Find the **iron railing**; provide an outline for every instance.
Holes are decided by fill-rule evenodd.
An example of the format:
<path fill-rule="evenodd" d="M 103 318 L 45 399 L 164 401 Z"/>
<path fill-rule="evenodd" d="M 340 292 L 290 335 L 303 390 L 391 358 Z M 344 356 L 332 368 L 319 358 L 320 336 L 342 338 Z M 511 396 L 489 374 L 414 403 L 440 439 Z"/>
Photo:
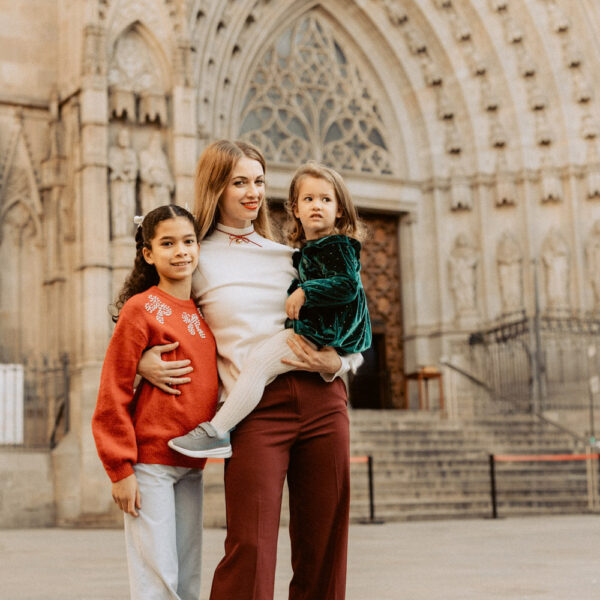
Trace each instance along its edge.
<path fill-rule="evenodd" d="M 510 412 L 541 412 L 546 410 L 587 408 L 590 402 L 589 391 L 589 379 L 600 372 L 600 321 L 597 317 L 554 314 L 547 314 L 534 319 L 524 315 L 506 320 L 502 320 L 487 328 L 471 333 L 467 341 L 454 344 L 451 352 L 455 362 L 469 366 L 465 370 L 475 379 L 481 382 L 498 410 Z"/>

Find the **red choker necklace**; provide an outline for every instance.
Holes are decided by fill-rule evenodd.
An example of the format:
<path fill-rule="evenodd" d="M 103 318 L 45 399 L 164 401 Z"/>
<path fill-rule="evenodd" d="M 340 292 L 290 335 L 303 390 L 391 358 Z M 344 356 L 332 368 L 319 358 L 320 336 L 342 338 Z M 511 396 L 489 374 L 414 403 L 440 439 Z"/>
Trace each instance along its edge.
<path fill-rule="evenodd" d="M 229 243 L 235 242 L 237 244 L 243 243 L 255 245 L 262 248 L 261 244 L 249 239 L 246 237 L 254 233 L 254 230 L 244 234 L 236 234 L 225 231 L 216 227 L 215 229 L 220 232 L 227 234 L 229 237 Z"/>

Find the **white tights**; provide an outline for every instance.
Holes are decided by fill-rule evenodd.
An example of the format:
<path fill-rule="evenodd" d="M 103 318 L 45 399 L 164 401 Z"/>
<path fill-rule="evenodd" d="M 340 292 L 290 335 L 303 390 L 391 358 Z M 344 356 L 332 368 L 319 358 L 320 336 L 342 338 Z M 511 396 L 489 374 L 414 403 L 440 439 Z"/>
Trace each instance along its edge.
<path fill-rule="evenodd" d="M 281 358 L 298 359 L 286 342 L 294 331 L 290 329 L 284 329 L 271 338 L 265 341 L 253 349 L 244 364 L 235 385 L 211 423 L 220 436 L 226 434 L 255 408 L 261 399 L 265 387 L 279 375 L 294 369 L 295 368 L 281 362 Z"/>

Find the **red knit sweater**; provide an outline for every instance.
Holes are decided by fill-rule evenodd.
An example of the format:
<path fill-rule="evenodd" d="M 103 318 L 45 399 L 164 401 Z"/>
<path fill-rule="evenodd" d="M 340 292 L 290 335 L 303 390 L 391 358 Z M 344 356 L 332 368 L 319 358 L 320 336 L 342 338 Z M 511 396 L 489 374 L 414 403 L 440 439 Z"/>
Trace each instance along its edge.
<path fill-rule="evenodd" d="M 175 298 L 154 286 L 146 291 L 131 298 L 123 306 L 108 348 L 103 366 L 97 404 L 92 420 L 92 429 L 98 453 L 111 480 L 118 481 L 133 473 L 133 463 L 145 463 L 202 468 L 207 460 L 190 458 L 171 450 L 167 445 L 168 439 L 184 434 L 200 423 L 211 419 L 215 414 L 218 386 L 215 339 L 192 300 L 185 301 Z M 180 341 L 176 350 L 162 356 L 167 360 L 179 360 L 189 358 L 194 369 L 191 382 L 181 386 L 179 396 L 168 394 L 143 381 L 134 394 L 133 387 L 138 362 L 144 350 L 153 346 L 173 342 Z"/>

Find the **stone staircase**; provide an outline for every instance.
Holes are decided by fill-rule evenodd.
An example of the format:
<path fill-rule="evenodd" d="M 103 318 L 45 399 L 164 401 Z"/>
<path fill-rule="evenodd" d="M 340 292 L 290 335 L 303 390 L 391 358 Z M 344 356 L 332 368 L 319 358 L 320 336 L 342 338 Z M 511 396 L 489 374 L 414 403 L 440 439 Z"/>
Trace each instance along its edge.
<path fill-rule="evenodd" d="M 491 517 L 491 510 L 489 454 L 550 454 L 579 452 L 572 437 L 530 415 L 502 415 L 458 421 L 443 420 L 437 414 L 394 411 L 372 411 L 354 410 L 351 414 L 351 451 L 353 456 L 371 454 L 374 464 L 375 518 L 386 520 L 472 518 Z M 583 512 L 588 510 L 586 462 L 496 463 L 499 516 Z M 366 519 L 370 516 L 367 471 L 365 464 L 352 464 L 353 486 L 351 516 L 353 520 Z"/>
<path fill-rule="evenodd" d="M 571 436 L 529 415 L 501 415 L 458 421 L 443 419 L 437 414 L 400 411 L 353 410 L 350 414 L 351 426 L 351 455 L 355 457 L 369 455 L 373 457 L 375 503 L 375 518 L 386 521 L 469 518 L 489 518 L 492 513 L 490 486 L 489 454 L 548 454 L 580 452 Z M 496 464 L 499 516 L 559 513 L 579 513 L 588 511 L 586 466 L 583 462 L 501 463 Z M 205 471 L 205 525 L 221 527 L 225 525 L 222 475 L 223 463 L 209 463 Z M 351 468 L 352 485 L 351 518 L 354 522 L 370 520 L 367 463 L 352 463 Z M 287 524 L 287 498 L 284 492 L 281 524 Z"/>

